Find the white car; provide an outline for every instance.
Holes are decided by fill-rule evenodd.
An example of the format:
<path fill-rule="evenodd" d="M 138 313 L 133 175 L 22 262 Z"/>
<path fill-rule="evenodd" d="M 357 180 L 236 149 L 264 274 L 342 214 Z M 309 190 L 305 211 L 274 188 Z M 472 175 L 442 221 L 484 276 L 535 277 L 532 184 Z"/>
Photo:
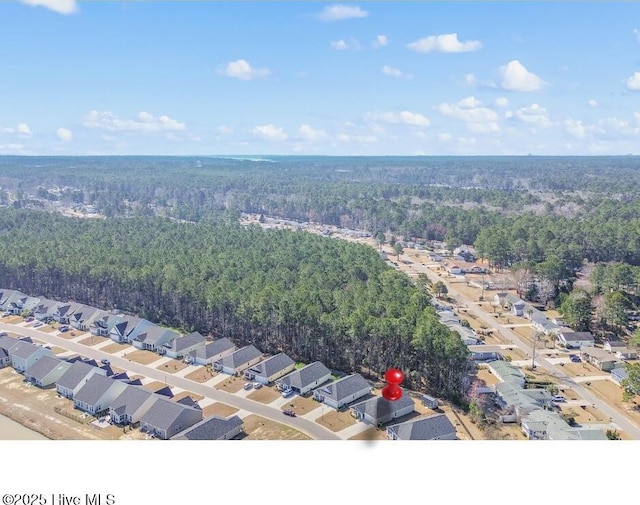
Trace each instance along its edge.
<path fill-rule="evenodd" d="M 282 396 L 283 398 L 287 398 L 293 395 L 294 393 L 295 392 L 291 389 L 288 389 L 282 392 Z"/>
<path fill-rule="evenodd" d="M 243 387 L 245 390 L 249 390 L 253 388 L 253 384 L 249 382 L 245 383 Z"/>
<path fill-rule="evenodd" d="M 259 382 L 255 382 L 254 381 L 253 386 L 255 389 L 259 389 L 263 387 L 263 384 Z"/>

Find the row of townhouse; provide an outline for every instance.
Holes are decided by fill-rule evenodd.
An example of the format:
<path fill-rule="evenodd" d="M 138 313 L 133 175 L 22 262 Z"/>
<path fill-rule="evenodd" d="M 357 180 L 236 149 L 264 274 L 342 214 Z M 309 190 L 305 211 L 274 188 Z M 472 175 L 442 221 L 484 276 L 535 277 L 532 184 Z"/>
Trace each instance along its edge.
<path fill-rule="evenodd" d="M 176 402 L 156 392 L 152 392 L 130 380 L 126 374 L 115 375 L 108 367 L 101 367 L 93 360 L 74 358 L 67 360 L 56 357 L 49 348 L 35 344 L 27 338 L 18 338 L 2 335 L 0 339 L 0 355 L 9 357 L 0 362 L 0 366 L 13 366 L 16 371 L 23 374 L 27 381 L 41 388 L 55 388 L 58 395 L 72 401 L 75 408 L 94 417 L 109 415 L 115 424 L 139 426 L 141 430 L 162 439 L 180 437 L 188 439 L 206 435 L 210 439 L 231 439 L 242 433 L 243 423 L 237 415 L 227 419 L 216 417 L 204 419 L 202 411 L 196 402 L 188 398 Z M 195 435 L 189 435 L 189 429 L 199 425 Z"/>

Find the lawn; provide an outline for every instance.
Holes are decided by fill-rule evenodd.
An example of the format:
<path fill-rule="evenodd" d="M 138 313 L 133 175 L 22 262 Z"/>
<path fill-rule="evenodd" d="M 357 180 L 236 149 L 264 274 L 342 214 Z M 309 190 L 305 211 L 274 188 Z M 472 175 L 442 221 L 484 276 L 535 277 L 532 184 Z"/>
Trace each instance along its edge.
<path fill-rule="evenodd" d="M 269 387 L 263 386 L 262 388 L 252 391 L 246 398 L 265 404 L 269 404 L 281 396 L 280 392 L 274 387 Z"/>
<path fill-rule="evenodd" d="M 336 432 L 340 431 L 356 423 L 356 419 L 351 414 L 349 410 L 339 412 L 330 407 L 323 407 L 326 413 L 316 420 L 317 423 L 330 430 Z"/>
<path fill-rule="evenodd" d="M 238 412 L 239 409 L 220 402 L 216 402 L 212 404 L 207 406 L 203 410 L 203 414 L 205 418 L 213 416 L 217 416 L 227 418 L 232 415 Z"/>
<path fill-rule="evenodd" d="M 291 400 L 282 406 L 282 410 L 292 410 L 298 415 L 303 415 L 316 409 L 322 405 L 310 397 L 293 396 L 288 400 Z"/>
<path fill-rule="evenodd" d="M 203 383 L 209 380 L 218 374 L 213 369 L 209 367 L 202 366 L 195 370 L 196 371 L 191 372 L 185 376 L 185 378 L 199 383 Z"/>
<path fill-rule="evenodd" d="M 175 373 L 188 367 L 188 365 L 182 361 L 176 360 L 174 359 L 170 361 L 155 367 L 159 370 L 169 373 Z"/>
<path fill-rule="evenodd" d="M 147 365 L 152 363 L 160 359 L 159 355 L 153 352 L 145 350 L 135 350 L 126 354 L 126 358 L 132 361 L 136 362 L 140 364 Z"/>
<path fill-rule="evenodd" d="M 253 414 L 248 416 L 244 420 L 244 431 L 247 435 L 243 438 L 247 440 L 312 440 L 308 436 L 292 428 Z"/>
<path fill-rule="evenodd" d="M 100 350 L 112 354 L 122 350 L 131 348 L 131 346 L 127 344 L 115 343 L 115 342 L 111 344 L 101 348 Z M 127 356 L 122 356 L 125 357 Z"/>
<path fill-rule="evenodd" d="M 241 390 L 243 386 L 247 381 L 243 378 L 231 376 L 229 378 L 216 385 L 215 388 L 229 392 L 234 393 Z"/>
<path fill-rule="evenodd" d="M 109 340 L 111 340 L 110 339 L 106 337 L 101 337 L 92 335 L 90 336 L 85 338 L 77 342 L 80 344 L 87 346 L 94 346 L 105 342 Z M 69 333 L 64 333 L 62 335 L 63 337 Z"/>

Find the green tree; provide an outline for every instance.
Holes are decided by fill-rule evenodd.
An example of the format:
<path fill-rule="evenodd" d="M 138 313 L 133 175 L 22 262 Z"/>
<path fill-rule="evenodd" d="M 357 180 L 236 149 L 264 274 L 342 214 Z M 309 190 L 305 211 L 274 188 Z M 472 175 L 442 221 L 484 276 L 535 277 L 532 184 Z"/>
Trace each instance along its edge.
<path fill-rule="evenodd" d="M 625 365 L 627 376 L 622 382 L 621 385 L 623 389 L 623 401 L 629 401 L 640 393 L 640 363 L 635 363 L 627 362 Z"/>
<path fill-rule="evenodd" d="M 399 260 L 400 253 L 401 254 L 402 254 L 404 250 L 402 245 L 400 242 L 396 242 L 393 246 L 394 253 L 396 254 L 397 260 Z"/>
<path fill-rule="evenodd" d="M 591 327 L 591 320 L 592 316 L 591 305 L 591 297 L 587 291 L 580 289 L 575 289 L 567 296 L 566 296 L 560 305 L 559 310 L 567 324 L 577 331 L 589 331 Z"/>

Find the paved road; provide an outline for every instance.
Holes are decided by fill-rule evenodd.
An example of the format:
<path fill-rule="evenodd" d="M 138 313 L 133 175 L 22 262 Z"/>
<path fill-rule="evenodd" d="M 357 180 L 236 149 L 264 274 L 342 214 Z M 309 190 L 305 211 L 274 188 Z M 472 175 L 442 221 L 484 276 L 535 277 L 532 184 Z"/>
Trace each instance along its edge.
<path fill-rule="evenodd" d="M 535 360 L 535 364 L 543 369 L 563 384 L 567 385 L 585 400 L 593 405 L 604 414 L 610 418 L 614 424 L 631 436 L 633 439 L 640 440 L 640 428 L 636 422 L 612 407 L 586 388 L 582 386 L 573 378 L 566 374 L 561 366 L 553 364 L 542 355 L 537 353 Z M 450 295 L 456 298 L 459 304 L 463 304 L 467 310 L 479 319 L 485 322 L 488 327 L 495 329 L 526 354 L 531 360 L 531 345 L 509 328 L 502 325 L 497 325 L 494 317 L 485 311 L 473 301 L 468 299 L 456 289 L 455 284 L 446 282 L 446 278 L 439 276 L 429 268 L 414 262 L 413 267 L 416 273 L 425 272 L 432 282 L 442 281 L 446 283 Z"/>
<path fill-rule="evenodd" d="M 323 440 L 340 440 L 341 438 L 335 433 L 310 420 L 301 417 L 291 418 L 284 416 L 279 408 L 276 408 L 223 391 L 171 374 L 165 373 L 160 370 L 119 357 L 92 347 L 83 345 L 55 335 L 33 329 L 0 322 L 0 330 L 16 333 L 43 341 L 50 345 L 60 347 L 89 358 L 99 361 L 103 358 L 108 358 L 113 366 L 126 370 L 131 373 L 141 375 L 160 382 L 164 382 L 169 386 L 174 386 L 234 407 L 245 410 L 274 421 L 289 426 L 302 432 L 314 439 Z"/>

